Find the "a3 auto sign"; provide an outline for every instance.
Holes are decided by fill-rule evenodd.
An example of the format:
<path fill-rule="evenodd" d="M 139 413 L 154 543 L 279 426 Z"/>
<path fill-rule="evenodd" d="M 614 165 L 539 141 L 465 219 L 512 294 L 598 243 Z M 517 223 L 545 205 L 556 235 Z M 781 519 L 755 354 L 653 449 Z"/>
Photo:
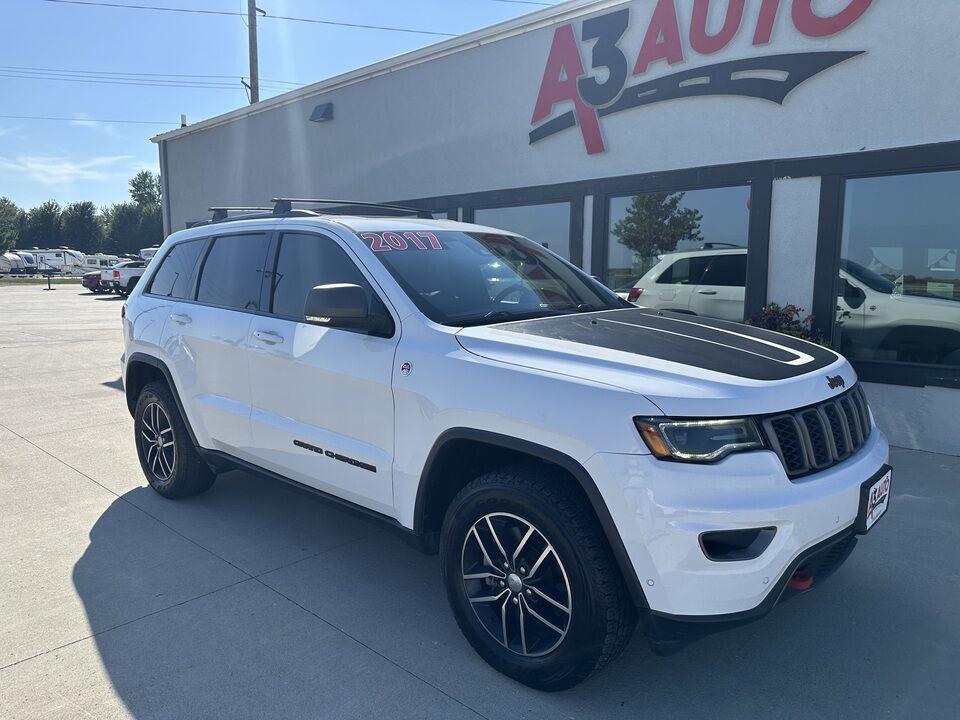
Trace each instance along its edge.
<path fill-rule="evenodd" d="M 744 27 L 753 29 L 753 47 L 769 46 L 778 14 L 789 10 L 793 28 L 806 37 L 817 38 L 838 34 L 857 22 L 871 6 L 874 0 L 850 0 L 842 9 L 829 16 L 816 13 L 814 0 L 761 0 L 755 17 L 746 17 L 746 0 L 726 0 L 726 14 L 719 30 L 712 34 L 707 29 L 711 0 L 694 0 L 687 38 L 682 36 L 676 0 L 658 0 L 638 51 L 619 46 L 632 21 L 629 7 L 582 20 L 578 41 L 573 23 L 556 28 L 533 113 L 530 144 L 578 125 L 589 155 L 606 151 L 600 125 L 601 117 L 626 110 L 688 96 L 737 95 L 764 99 L 781 104 L 793 89 L 812 77 L 863 52 L 859 50 L 770 54 L 764 53 L 725 62 L 704 65 L 644 81 L 649 69 L 661 60 L 672 66 L 694 57 L 714 54 L 725 48 Z M 581 44 L 589 48 L 589 68 L 585 63 Z"/>

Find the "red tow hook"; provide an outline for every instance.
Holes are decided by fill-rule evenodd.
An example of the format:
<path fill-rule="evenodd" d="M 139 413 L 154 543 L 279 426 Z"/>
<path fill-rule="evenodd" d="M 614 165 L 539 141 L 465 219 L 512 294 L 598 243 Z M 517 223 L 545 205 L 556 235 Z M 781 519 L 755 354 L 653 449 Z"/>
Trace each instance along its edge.
<path fill-rule="evenodd" d="M 804 571 L 796 571 L 788 582 L 788 586 L 792 589 L 802 591 L 809 589 L 813 585 L 814 579 L 813 575 Z"/>

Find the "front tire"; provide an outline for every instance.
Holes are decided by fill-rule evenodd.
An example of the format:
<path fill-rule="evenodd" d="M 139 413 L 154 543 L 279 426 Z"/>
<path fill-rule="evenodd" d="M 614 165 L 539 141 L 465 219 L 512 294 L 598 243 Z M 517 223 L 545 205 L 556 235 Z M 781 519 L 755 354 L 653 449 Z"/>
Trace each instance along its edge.
<path fill-rule="evenodd" d="M 200 456 L 190 437 L 171 392 L 164 382 L 151 382 L 144 386 L 139 395 L 135 411 L 134 429 L 139 460 L 143 471 L 151 487 L 166 498 L 178 498 L 205 492 L 213 485 L 216 476 Z"/>
<path fill-rule="evenodd" d="M 530 464 L 487 473 L 469 484 L 455 497 L 447 511 L 441 536 L 441 564 L 448 598 L 460 628 L 475 650 L 495 669 L 526 685 L 551 692 L 575 686 L 616 657 L 625 647 L 637 622 L 634 606 L 592 509 L 582 495 L 547 468 Z"/>

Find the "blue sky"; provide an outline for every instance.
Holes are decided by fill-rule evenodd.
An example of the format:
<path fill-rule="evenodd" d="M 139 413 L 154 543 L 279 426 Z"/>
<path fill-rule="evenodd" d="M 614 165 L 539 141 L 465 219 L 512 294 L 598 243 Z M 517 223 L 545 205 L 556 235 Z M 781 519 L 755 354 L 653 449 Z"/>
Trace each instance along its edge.
<path fill-rule="evenodd" d="M 248 101 L 239 80 L 247 74 L 247 30 L 241 17 L 99 7 L 32 0 L 4 0 L 3 41 L 0 46 L 0 115 L 63 117 L 73 121 L 32 120 L 0 117 L 0 192 L 27 209 L 51 198 L 63 203 L 92 199 L 98 206 L 127 200 L 127 180 L 140 169 L 158 170 L 156 146 L 148 140 L 153 134 L 175 128 L 183 112 L 191 123 L 243 106 Z M 261 99 L 282 93 L 280 81 L 306 84 L 444 39 L 437 36 L 329 26 L 267 18 L 259 20 Z M 456 33 L 462 33 L 540 9 L 538 4 L 481 0 L 257 0 L 268 16 L 281 15 Z M 106 2 L 237 12 L 245 11 L 247 0 L 102 0 Z M 151 78 L 108 78 L 104 73 L 164 74 L 166 82 L 202 82 L 232 87 L 179 87 L 127 84 Z M 135 124 L 91 121 L 87 119 L 165 121 L 169 124 Z M 173 75 L 226 75 L 222 78 L 167 77 Z M 80 81 L 62 81 L 63 71 Z M 108 79 L 114 83 L 87 82 Z"/>

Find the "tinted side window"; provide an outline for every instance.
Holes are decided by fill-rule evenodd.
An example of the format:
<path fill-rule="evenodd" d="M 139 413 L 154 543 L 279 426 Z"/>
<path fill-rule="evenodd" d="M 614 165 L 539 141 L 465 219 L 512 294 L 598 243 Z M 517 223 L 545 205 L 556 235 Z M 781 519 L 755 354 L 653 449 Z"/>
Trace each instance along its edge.
<path fill-rule="evenodd" d="M 740 287 L 745 287 L 747 254 L 736 254 L 734 255 L 721 255 L 715 256 L 700 282 L 706 285 Z"/>
<path fill-rule="evenodd" d="M 204 303 L 246 310 L 259 310 L 260 289 L 267 246 L 266 234 L 246 234 L 242 235 L 219 237 L 215 239 L 201 270 L 197 300 Z"/>
<path fill-rule="evenodd" d="M 192 292 L 193 280 L 199 258 L 204 245 L 204 240 L 195 240 L 175 245 L 163 259 L 161 264 L 156 273 L 147 292 L 157 295 L 181 299 L 187 298 Z"/>
<path fill-rule="evenodd" d="M 352 283 L 368 288 L 368 283 L 350 258 L 332 239 L 318 235 L 289 233 L 282 235 L 273 280 L 272 313 L 302 320 L 305 301 L 308 293 L 314 286 L 333 283 Z"/>
<path fill-rule="evenodd" d="M 686 257 L 677 261 L 659 276 L 657 283 L 678 284 L 695 284 L 699 283 L 709 262 L 709 257 Z"/>

